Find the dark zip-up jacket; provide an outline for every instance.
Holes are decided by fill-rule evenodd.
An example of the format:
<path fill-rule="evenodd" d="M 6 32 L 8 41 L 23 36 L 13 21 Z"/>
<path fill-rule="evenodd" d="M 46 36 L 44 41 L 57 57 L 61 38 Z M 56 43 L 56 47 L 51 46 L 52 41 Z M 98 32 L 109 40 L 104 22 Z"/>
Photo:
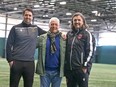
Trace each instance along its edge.
<path fill-rule="evenodd" d="M 91 58 L 93 55 L 93 48 L 94 48 L 93 46 L 94 42 L 93 42 L 91 33 L 86 29 L 80 29 L 76 31 L 73 30 L 68 32 L 67 35 L 66 48 L 66 52 L 65 65 L 65 69 L 68 70 L 72 70 L 77 69 L 81 67 L 88 67 L 88 63 L 90 62 Z"/>
<path fill-rule="evenodd" d="M 46 32 L 45 31 L 35 25 L 29 24 L 27 24 L 23 22 L 22 23 L 17 25 L 13 26 L 10 32 L 7 40 L 6 51 L 7 61 L 9 62 L 13 60 L 28 61 L 34 61 L 34 55 L 36 47 L 37 36 L 42 34 Z"/>

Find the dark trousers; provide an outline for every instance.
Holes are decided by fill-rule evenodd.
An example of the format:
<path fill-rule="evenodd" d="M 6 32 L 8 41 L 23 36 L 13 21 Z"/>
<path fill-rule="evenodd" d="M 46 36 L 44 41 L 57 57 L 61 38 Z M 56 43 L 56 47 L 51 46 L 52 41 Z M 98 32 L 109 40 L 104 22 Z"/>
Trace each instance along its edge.
<path fill-rule="evenodd" d="M 85 73 L 81 70 L 83 69 L 79 69 L 75 70 L 67 70 L 66 73 L 65 77 L 66 76 L 67 87 L 88 87 L 88 73 Z"/>
<path fill-rule="evenodd" d="M 10 87 L 18 87 L 21 76 L 23 77 L 24 85 L 24 87 L 32 87 L 33 83 L 34 76 L 34 72 L 35 68 L 34 61 L 30 62 L 31 61 L 27 62 L 29 61 L 14 61 L 12 67 L 10 69 Z"/>

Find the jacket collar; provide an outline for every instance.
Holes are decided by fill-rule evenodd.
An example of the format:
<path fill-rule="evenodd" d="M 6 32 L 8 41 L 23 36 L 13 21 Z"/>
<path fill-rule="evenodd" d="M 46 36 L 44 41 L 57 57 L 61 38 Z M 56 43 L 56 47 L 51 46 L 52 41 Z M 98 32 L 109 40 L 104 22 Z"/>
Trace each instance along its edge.
<path fill-rule="evenodd" d="M 29 27 L 33 24 L 30 24 L 32 23 L 28 24 L 23 21 L 22 20 L 22 25 L 25 27 Z"/>

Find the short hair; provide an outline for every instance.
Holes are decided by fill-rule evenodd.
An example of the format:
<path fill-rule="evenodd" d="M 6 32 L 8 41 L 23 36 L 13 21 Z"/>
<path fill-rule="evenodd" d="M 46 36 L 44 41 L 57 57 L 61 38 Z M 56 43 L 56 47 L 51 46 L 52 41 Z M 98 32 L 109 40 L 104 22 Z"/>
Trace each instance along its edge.
<path fill-rule="evenodd" d="M 49 21 L 49 25 L 51 22 L 51 21 L 55 20 L 59 23 L 57 24 L 60 25 L 60 21 L 57 17 L 52 17 Z"/>
<path fill-rule="evenodd" d="M 83 14 L 79 12 L 75 13 L 72 17 L 71 24 L 71 28 L 74 28 L 73 23 L 73 19 L 75 16 L 79 16 L 83 19 L 84 25 L 81 27 L 84 29 L 88 28 L 88 26 L 86 22 L 85 18 Z"/>
<path fill-rule="evenodd" d="M 33 10 L 30 8 L 25 8 L 23 11 L 23 16 L 25 13 L 25 11 L 29 11 L 33 14 L 34 14 Z"/>

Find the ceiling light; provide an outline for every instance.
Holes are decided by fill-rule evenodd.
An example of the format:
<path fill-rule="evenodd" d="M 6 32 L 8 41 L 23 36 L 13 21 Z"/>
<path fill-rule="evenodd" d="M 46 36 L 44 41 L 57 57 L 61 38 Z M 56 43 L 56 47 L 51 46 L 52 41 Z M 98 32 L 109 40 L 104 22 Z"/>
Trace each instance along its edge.
<path fill-rule="evenodd" d="M 45 6 L 48 7 L 54 7 L 54 5 L 47 5 L 49 6 Z"/>
<path fill-rule="evenodd" d="M 72 13 L 68 12 L 66 13 L 67 17 L 68 15 L 72 15 Z"/>
<path fill-rule="evenodd" d="M 51 2 L 55 2 L 57 0 L 51 0 Z"/>
<path fill-rule="evenodd" d="M 14 10 L 17 10 L 17 7 L 14 7 Z"/>
<path fill-rule="evenodd" d="M 43 15 L 43 17 L 48 17 L 48 15 Z"/>
<path fill-rule="evenodd" d="M 34 5 L 34 9 L 35 8 L 41 7 L 38 5 Z"/>
<path fill-rule="evenodd" d="M 116 7 L 112 7 L 112 8 L 116 8 Z"/>
<path fill-rule="evenodd" d="M 95 16 L 98 16 L 98 11 L 92 11 L 93 14 L 95 14 Z"/>
<path fill-rule="evenodd" d="M 101 16 L 101 12 L 100 14 L 99 12 L 97 16 Z"/>
<path fill-rule="evenodd" d="M 92 11 L 92 13 L 96 13 L 95 14 L 99 12 L 97 11 Z"/>
<path fill-rule="evenodd" d="M 52 2 L 49 4 L 53 5 L 56 3 Z"/>
<path fill-rule="evenodd" d="M 61 4 L 59 5 L 65 5 L 67 3 L 64 1 L 59 3 Z"/>
<path fill-rule="evenodd" d="M 98 0 L 90 0 L 93 1 L 100 1 Z"/>
<path fill-rule="evenodd" d="M 91 22 L 96 22 L 97 20 L 96 19 L 92 19 Z"/>
<path fill-rule="evenodd" d="M 69 24 L 71 24 L 71 21 L 68 21 Z"/>

